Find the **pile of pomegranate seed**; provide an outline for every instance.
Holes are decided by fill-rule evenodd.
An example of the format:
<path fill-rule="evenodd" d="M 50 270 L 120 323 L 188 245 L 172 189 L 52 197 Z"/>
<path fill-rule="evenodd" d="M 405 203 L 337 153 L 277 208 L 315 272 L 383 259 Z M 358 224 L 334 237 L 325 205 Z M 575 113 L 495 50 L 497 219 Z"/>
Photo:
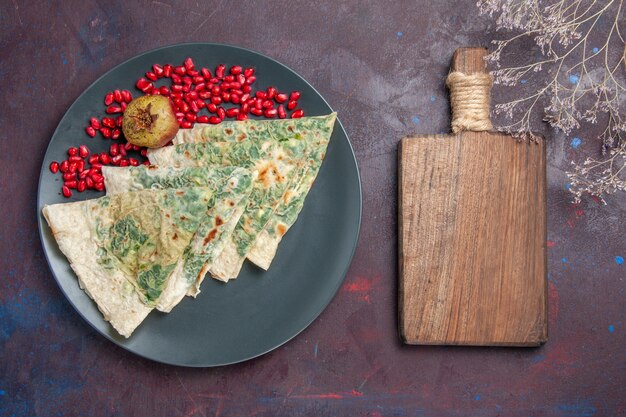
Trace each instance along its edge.
<path fill-rule="evenodd" d="M 234 65 L 227 70 L 225 65 L 219 63 L 213 74 L 205 67 L 197 70 L 191 58 L 186 58 L 181 66 L 154 64 L 146 74 L 136 82 L 135 87 L 145 95 L 161 95 L 169 97 L 176 112 L 176 118 L 181 128 L 191 128 L 196 123 L 206 123 L 217 124 L 226 119 L 247 120 L 249 114 L 259 117 L 284 119 L 288 117 L 299 118 L 304 116 L 304 111 L 296 106 L 301 95 L 297 90 L 289 94 L 282 92 L 271 86 L 265 90 L 253 91 L 252 86 L 256 80 L 255 69 Z M 106 94 L 104 98 L 106 116 L 101 118 L 91 117 L 84 131 L 93 139 L 99 132 L 103 139 L 110 139 L 116 141 L 110 145 L 108 152 L 91 153 L 85 145 L 68 148 L 68 158 L 60 162 L 53 161 L 48 168 L 53 173 L 61 173 L 63 178 L 62 195 L 68 198 L 72 196 L 72 189 L 81 192 L 89 189 L 104 191 L 105 187 L 101 169 L 103 165 L 124 166 L 150 165 L 146 158 L 147 149 L 130 144 L 124 140 L 122 132 L 123 113 L 133 98 L 131 91 L 117 89 Z M 134 157 L 130 155 L 131 151 L 137 153 Z"/>
<path fill-rule="evenodd" d="M 205 67 L 197 70 L 191 58 L 187 58 L 181 66 L 154 64 L 151 70 L 136 82 L 136 88 L 148 95 L 168 95 L 174 106 L 180 128 L 191 128 L 196 122 L 216 124 L 227 118 L 246 121 L 248 114 L 268 118 L 287 118 L 287 112 L 292 111 L 290 118 L 298 118 L 304 115 L 303 109 L 296 109 L 300 93 L 295 91 L 288 95 L 271 86 L 264 90 L 253 92 L 252 85 L 256 80 L 255 69 L 234 65 L 227 70 L 225 65 L 219 63 L 213 74 Z M 170 80 L 169 85 L 155 85 L 157 80 Z"/>

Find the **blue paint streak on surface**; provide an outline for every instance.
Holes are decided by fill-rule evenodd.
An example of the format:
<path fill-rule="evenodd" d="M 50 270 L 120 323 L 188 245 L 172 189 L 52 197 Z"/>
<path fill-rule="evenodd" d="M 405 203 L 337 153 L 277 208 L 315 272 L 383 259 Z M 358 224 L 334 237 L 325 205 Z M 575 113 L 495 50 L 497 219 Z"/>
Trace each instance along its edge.
<path fill-rule="evenodd" d="M 397 39 L 399 39 L 403 36 L 403 32 L 399 31 L 398 31 L 396 35 L 397 37 Z"/>
<path fill-rule="evenodd" d="M 613 324 L 612 324 L 608 326 L 608 330 L 611 334 L 612 333 L 615 331 L 615 328 Z"/>
<path fill-rule="evenodd" d="M 431 95 L 430 97 L 430 101 L 433 102 L 435 102 L 436 98 L 434 95 Z"/>
<path fill-rule="evenodd" d="M 579 80 L 579 76 L 574 74 L 573 74 L 569 76 L 569 82 L 572 84 L 577 84 Z"/>
<path fill-rule="evenodd" d="M 561 404 L 557 406 L 557 410 L 561 416 L 566 417 L 591 417 L 596 414 L 597 410 L 588 400 L 584 400 L 571 404 Z"/>
<path fill-rule="evenodd" d="M 314 352 L 314 357 L 317 358 L 318 354 L 318 346 L 319 342 L 316 342 L 314 347 L 313 354 Z"/>
<path fill-rule="evenodd" d="M 538 355 L 534 357 L 533 357 L 531 361 L 531 363 L 535 364 L 541 362 L 545 360 L 545 355 Z"/>
<path fill-rule="evenodd" d="M 4 390 L 0 390 L 0 396 L 2 396 L 6 395 L 6 391 Z"/>
<path fill-rule="evenodd" d="M 61 54 L 62 63 L 65 65 L 69 64 L 68 63 L 68 62 L 65 56 L 63 55 L 65 54 Z"/>
<path fill-rule="evenodd" d="M 413 116 L 412 119 L 411 119 L 414 124 L 419 124 L 420 122 L 420 118 L 417 116 Z"/>
<path fill-rule="evenodd" d="M 523 79 L 521 81 L 520 79 L 520 84 L 526 84 L 527 80 Z"/>
<path fill-rule="evenodd" d="M 578 149 L 582 142 L 582 141 L 580 138 L 576 137 L 574 137 L 571 142 L 571 147 L 574 149 Z"/>
<path fill-rule="evenodd" d="M 562 263 L 566 263 L 567 262 L 567 258 L 565 257 L 564 256 L 561 260 Z"/>
<path fill-rule="evenodd" d="M 599 52 L 599 48 L 595 47 L 592 49 L 593 54 L 594 53 L 595 54 Z"/>
<path fill-rule="evenodd" d="M 476 400 L 474 401 L 480 401 L 481 399 L 481 395 L 479 394 L 477 395 L 476 395 L 474 399 Z"/>
<path fill-rule="evenodd" d="M 568 191 L 571 187 L 571 184 L 569 183 L 568 182 L 565 186 L 565 187 Z"/>
<path fill-rule="evenodd" d="M 623 265 L 624 263 L 624 258 L 621 256 L 616 256 L 615 259 L 615 263 L 618 265 Z"/>

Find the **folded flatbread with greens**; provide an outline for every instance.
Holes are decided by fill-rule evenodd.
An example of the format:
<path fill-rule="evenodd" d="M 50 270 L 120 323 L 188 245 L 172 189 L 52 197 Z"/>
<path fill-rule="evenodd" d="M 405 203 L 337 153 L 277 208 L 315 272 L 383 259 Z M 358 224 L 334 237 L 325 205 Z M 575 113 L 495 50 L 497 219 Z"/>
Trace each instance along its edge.
<path fill-rule="evenodd" d="M 237 211 L 233 208 L 223 213 L 214 209 L 215 197 L 221 190 L 209 187 L 189 187 L 184 189 L 149 190 L 125 193 L 79 202 L 50 205 L 43 208 L 43 213 L 61 250 L 78 276 L 79 284 L 96 303 L 103 315 L 121 335 L 128 337 L 158 303 L 172 276 L 176 274 L 184 274 L 195 279 L 207 259 L 204 252 L 211 252 L 207 247 L 218 242 L 225 231 L 224 226 Z M 247 197 L 250 191 L 249 187 L 245 192 L 232 197 L 234 202 Z M 248 175 L 248 182 L 252 182 L 250 172 L 243 170 L 237 174 Z"/>
<path fill-rule="evenodd" d="M 258 135 L 264 135 L 276 141 L 281 142 L 293 138 L 303 139 L 307 144 L 307 162 L 298 182 L 287 190 L 279 204 L 264 228 L 258 235 L 254 244 L 247 254 L 247 258 L 261 268 L 267 270 L 276 254 L 277 248 L 283 236 L 295 222 L 304 204 L 305 199 L 320 169 L 333 129 L 336 118 L 336 112 L 325 116 L 307 117 L 296 119 L 270 120 L 249 120 L 241 122 L 223 122 L 217 125 L 197 124 L 192 129 L 180 129 L 173 143 L 227 142 L 240 142 L 247 139 L 251 131 Z"/>
<path fill-rule="evenodd" d="M 216 165 L 248 167 L 258 173 L 246 206 L 233 232 L 223 249 L 209 269 L 214 278 L 224 281 L 236 278 L 249 250 L 253 246 L 257 236 L 263 229 L 288 188 L 298 182 L 306 160 L 306 142 L 298 138 L 288 139 L 282 142 L 278 142 L 264 135 L 258 135 L 252 130 L 244 142 L 223 142 L 176 145 L 148 151 L 148 157 L 154 165 L 176 167 Z"/>
<path fill-rule="evenodd" d="M 194 241 L 199 243 L 191 248 L 186 267 L 175 272 L 164 289 L 156 306 L 160 311 L 169 312 L 186 294 L 195 297 L 200 291 L 200 285 L 209 268 L 228 241 L 247 203 L 257 173 L 238 167 L 222 167 L 212 166 L 175 168 L 177 167 L 159 167 L 152 165 L 133 167 L 103 167 L 103 174 L 108 195 L 147 189 L 158 190 L 170 188 L 203 187 L 210 187 L 216 190 L 212 198 L 212 211 L 222 213 L 220 219 L 231 219 L 219 225 L 221 233 L 206 246 L 204 242 L 213 231 L 214 225 L 210 218 L 208 227 L 201 228 Z M 199 265 L 203 261 L 203 266 Z"/>

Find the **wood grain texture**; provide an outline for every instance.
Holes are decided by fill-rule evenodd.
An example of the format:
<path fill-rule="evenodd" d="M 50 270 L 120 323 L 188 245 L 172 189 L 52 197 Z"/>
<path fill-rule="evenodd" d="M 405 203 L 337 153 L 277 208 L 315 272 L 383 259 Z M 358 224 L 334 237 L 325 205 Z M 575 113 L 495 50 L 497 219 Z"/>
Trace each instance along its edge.
<path fill-rule="evenodd" d="M 399 161 L 399 316 L 401 337 L 407 344 L 419 344 L 536 346 L 547 340 L 546 222 L 545 143 L 521 143 L 503 134 L 484 132 L 463 132 L 456 135 L 430 135 L 403 139 L 400 146 Z"/>

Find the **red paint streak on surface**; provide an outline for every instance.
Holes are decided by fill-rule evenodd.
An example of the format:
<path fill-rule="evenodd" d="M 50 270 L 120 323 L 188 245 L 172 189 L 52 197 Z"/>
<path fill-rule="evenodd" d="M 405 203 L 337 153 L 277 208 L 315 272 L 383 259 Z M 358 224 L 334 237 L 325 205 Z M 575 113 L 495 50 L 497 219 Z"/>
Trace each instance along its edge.
<path fill-rule="evenodd" d="M 548 281 L 548 311 L 549 325 L 552 326 L 555 324 L 558 317 L 559 311 L 559 295 L 558 291 L 556 287 L 553 282 Z"/>
<path fill-rule="evenodd" d="M 363 395 L 362 393 L 355 390 L 349 392 L 331 393 L 311 394 L 295 395 L 290 398 L 311 399 L 340 399 L 347 398 L 362 397 Z"/>
<path fill-rule="evenodd" d="M 556 246 L 556 242 L 549 240 L 547 242 L 547 247 L 552 247 Z"/>
<path fill-rule="evenodd" d="M 545 355 L 545 359 L 532 365 L 530 368 L 534 375 L 549 375 L 570 376 L 575 373 L 577 366 L 580 362 L 579 358 L 576 354 L 577 344 L 580 340 L 580 334 L 568 340 L 560 340 L 558 344 L 546 345 L 549 350 Z"/>
<path fill-rule="evenodd" d="M 357 296 L 360 301 L 370 302 L 370 294 L 375 287 L 379 284 L 381 280 L 381 276 L 376 276 L 372 278 L 368 278 L 362 277 L 357 276 L 355 280 L 346 284 L 342 287 L 342 291 L 358 295 Z"/>
<path fill-rule="evenodd" d="M 583 216 L 585 213 L 585 211 L 583 210 L 578 209 L 580 210 L 576 210 L 576 215 L 579 217 Z"/>

